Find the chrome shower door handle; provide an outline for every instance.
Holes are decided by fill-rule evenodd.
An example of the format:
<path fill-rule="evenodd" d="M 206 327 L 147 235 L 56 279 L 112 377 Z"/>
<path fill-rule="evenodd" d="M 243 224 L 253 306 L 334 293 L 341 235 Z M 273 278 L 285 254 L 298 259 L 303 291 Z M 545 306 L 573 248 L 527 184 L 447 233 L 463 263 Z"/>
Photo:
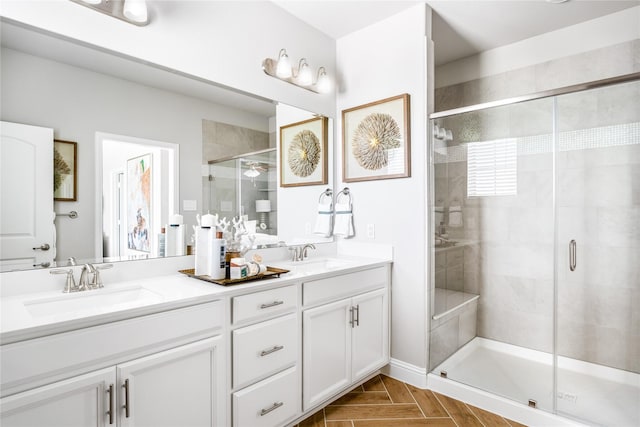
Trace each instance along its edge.
<path fill-rule="evenodd" d="M 575 271 L 577 263 L 577 251 L 576 242 L 575 240 L 571 240 L 569 244 L 569 265 L 570 271 Z"/>

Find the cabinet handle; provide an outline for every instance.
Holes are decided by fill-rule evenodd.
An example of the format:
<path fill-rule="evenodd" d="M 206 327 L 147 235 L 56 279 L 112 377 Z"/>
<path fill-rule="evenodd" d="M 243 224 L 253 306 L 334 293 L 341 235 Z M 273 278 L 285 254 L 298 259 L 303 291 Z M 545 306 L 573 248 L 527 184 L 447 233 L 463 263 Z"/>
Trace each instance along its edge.
<path fill-rule="evenodd" d="M 576 242 L 575 240 L 571 240 L 569 244 L 569 263 L 570 271 L 574 271 L 576 269 L 577 259 L 577 253 Z"/>
<path fill-rule="evenodd" d="M 284 301 L 274 301 L 274 302 L 266 304 L 262 304 L 260 307 L 260 309 L 264 309 L 284 304 Z"/>
<path fill-rule="evenodd" d="M 356 305 L 355 310 L 356 315 L 355 320 L 355 325 L 358 326 L 359 326 L 359 305 Z"/>
<path fill-rule="evenodd" d="M 350 320 L 349 322 L 352 328 L 356 327 L 355 326 L 355 324 L 354 313 L 355 309 L 352 305 L 349 309 L 350 315 Z"/>
<path fill-rule="evenodd" d="M 283 406 L 284 403 L 282 402 L 274 402 L 274 403 L 271 407 L 264 409 L 261 410 L 260 415 L 261 416 L 263 416 L 277 409 L 282 406 Z"/>
<path fill-rule="evenodd" d="M 270 354 L 278 351 L 284 349 L 284 346 L 280 345 L 276 346 L 273 347 L 273 348 L 266 350 L 264 350 L 260 352 L 260 356 L 263 357 Z"/>
<path fill-rule="evenodd" d="M 108 389 L 107 392 L 109 395 L 109 409 L 107 413 L 108 413 L 109 417 L 109 424 L 113 424 L 114 422 L 114 385 L 110 384 Z"/>
<path fill-rule="evenodd" d="M 125 402 L 124 406 L 125 412 L 125 418 L 129 418 L 130 414 L 130 410 L 129 391 L 129 379 L 126 379 L 122 387 L 124 388 L 125 392 Z"/>

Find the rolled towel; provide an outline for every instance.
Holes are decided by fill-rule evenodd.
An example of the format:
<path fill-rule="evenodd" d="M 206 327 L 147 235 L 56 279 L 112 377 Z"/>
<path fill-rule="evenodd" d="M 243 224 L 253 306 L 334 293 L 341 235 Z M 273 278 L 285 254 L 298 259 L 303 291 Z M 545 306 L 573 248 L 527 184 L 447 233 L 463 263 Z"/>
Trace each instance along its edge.
<path fill-rule="evenodd" d="M 449 209 L 449 226 L 452 227 L 462 227 L 463 223 L 462 211 L 462 207 L 460 206 L 451 206 Z"/>
<path fill-rule="evenodd" d="M 352 206 L 348 203 L 336 203 L 335 208 L 335 218 L 334 235 L 344 236 L 346 238 L 353 237 L 355 233 L 354 228 L 353 221 Z"/>
<path fill-rule="evenodd" d="M 333 203 L 319 203 L 316 221 L 314 230 L 314 234 L 319 234 L 325 237 L 330 237 L 333 233 Z"/>

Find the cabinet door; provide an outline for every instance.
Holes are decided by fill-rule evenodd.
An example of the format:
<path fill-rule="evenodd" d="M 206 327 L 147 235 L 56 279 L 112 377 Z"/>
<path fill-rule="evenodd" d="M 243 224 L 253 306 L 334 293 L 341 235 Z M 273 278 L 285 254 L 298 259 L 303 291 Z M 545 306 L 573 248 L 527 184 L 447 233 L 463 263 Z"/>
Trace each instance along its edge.
<path fill-rule="evenodd" d="M 308 409 L 339 391 L 350 383 L 351 361 L 351 334 L 350 315 L 351 299 L 347 299 L 310 309 L 303 312 L 303 388 L 304 410 Z"/>
<path fill-rule="evenodd" d="M 117 366 L 118 383 L 120 387 L 120 426 L 125 427 L 148 427 L 203 426 L 227 425 L 224 410 L 226 405 L 225 392 L 226 384 L 223 359 L 222 337 L 214 337 L 145 357 Z"/>
<path fill-rule="evenodd" d="M 387 289 L 381 289 L 352 298 L 352 304 L 355 309 L 356 326 L 352 329 L 352 356 L 353 376 L 352 381 L 356 381 L 389 362 L 389 337 L 387 297 Z"/>
<path fill-rule="evenodd" d="M 102 427 L 109 424 L 109 418 L 108 414 L 110 397 L 108 392 L 109 386 L 115 384 L 116 376 L 114 368 L 109 368 L 61 381 L 7 397 L 0 400 L 0 423 L 3 427 L 26 426 L 51 426 L 78 427 L 95 426 Z M 114 413 L 113 426 L 116 422 L 116 418 Z M 115 398 L 113 404 L 115 408 Z"/>

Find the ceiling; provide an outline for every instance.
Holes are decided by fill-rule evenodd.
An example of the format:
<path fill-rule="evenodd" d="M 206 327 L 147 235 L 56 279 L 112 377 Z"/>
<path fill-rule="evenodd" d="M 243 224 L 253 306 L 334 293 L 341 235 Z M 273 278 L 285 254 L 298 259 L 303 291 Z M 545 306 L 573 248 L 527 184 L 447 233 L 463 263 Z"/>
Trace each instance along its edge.
<path fill-rule="evenodd" d="M 553 4 L 544 0 L 509 0 L 495 1 L 473 0 L 427 0 L 426 2 L 434 11 L 432 37 L 436 46 L 435 57 L 436 65 L 440 65 L 484 51 L 616 12 L 626 8 L 640 5 L 640 0 L 571 0 L 565 3 Z M 297 0 L 286 0 L 273 2 L 303 21 L 335 39 L 339 38 L 386 18 L 421 2 L 415 1 L 373 1 L 349 0 L 343 1 Z"/>

